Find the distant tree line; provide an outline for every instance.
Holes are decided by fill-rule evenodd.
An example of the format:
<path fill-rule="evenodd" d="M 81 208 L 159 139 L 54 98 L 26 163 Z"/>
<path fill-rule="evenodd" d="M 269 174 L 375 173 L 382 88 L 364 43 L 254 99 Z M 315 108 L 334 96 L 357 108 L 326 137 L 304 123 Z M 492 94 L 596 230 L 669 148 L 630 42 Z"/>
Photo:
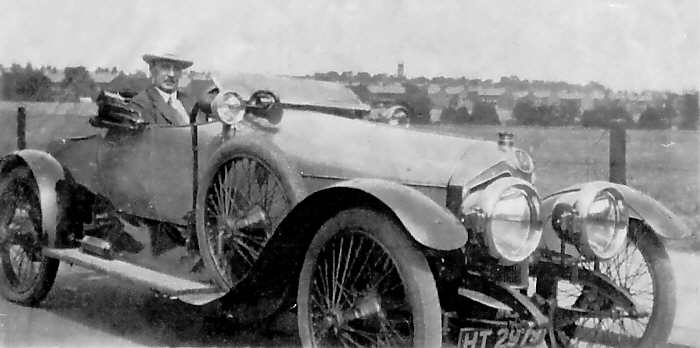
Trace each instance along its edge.
<path fill-rule="evenodd" d="M 13 64 L 7 69 L 3 69 L 4 71 L 0 77 L 1 95 L 2 99 L 16 101 L 78 101 L 79 97 L 83 96 L 87 96 L 91 97 L 97 93 L 97 89 L 96 84 L 85 67 L 68 67 L 63 70 L 64 76 L 62 80 L 58 83 L 54 83 L 45 75 L 44 71 L 55 72 L 58 70 L 49 66 L 42 69 L 34 69 L 30 63 L 23 67 L 17 64 Z"/>
<path fill-rule="evenodd" d="M 698 129 L 698 119 L 700 115 L 698 108 L 698 92 L 679 95 L 669 94 L 668 98 L 659 106 L 648 105 L 635 122 L 631 114 L 625 108 L 620 101 L 612 100 L 603 100 L 591 109 L 583 111 L 579 116 L 578 108 L 573 108 L 564 103 L 556 105 L 538 104 L 529 99 L 522 99 L 517 102 L 513 110 L 512 116 L 515 124 L 524 125 L 555 126 L 579 125 L 586 127 L 608 128 L 613 120 L 618 120 L 628 128 L 653 129 L 665 129 L 673 127 L 680 129 Z"/>
<path fill-rule="evenodd" d="M 101 88 L 109 88 L 117 90 L 128 90 L 139 91 L 145 88 L 146 75 L 142 73 L 128 75 L 120 71 L 116 67 L 108 68 L 96 68 L 95 73 L 108 73 L 116 77 L 108 84 L 98 85 L 94 80 L 88 70 L 82 66 L 62 68 L 62 80 L 53 82 L 46 74 L 58 74 L 58 69 L 51 66 L 35 68 L 29 63 L 24 66 L 13 64 L 7 68 L 0 66 L 0 99 L 14 101 L 34 101 L 77 102 L 82 97 L 94 98 Z"/>
<path fill-rule="evenodd" d="M 563 102 L 555 104 L 544 104 L 528 97 L 514 101 L 510 123 L 520 125 L 555 126 L 580 125 L 584 127 L 608 127 L 612 119 L 621 119 L 628 128 L 663 129 L 673 127 L 681 129 L 697 129 L 700 114 L 697 91 L 680 94 L 667 93 L 661 102 L 646 106 L 636 121 L 619 100 L 603 99 L 590 109 L 581 112 L 579 105 Z M 575 91 L 596 90 L 610 91 L 598 82 L 591 82 L 583 86 L 560 82 L 520 80 L 517 76 L 503 77 L 498 81 L 437 76 L 432 78 L 420 77 L 408 79 L 391 75 L 347 72 L 339 73 L 332 71 L 305 77 L 320 80 L 347 83 L 363 102 L 370 100 L 371 96 L 367 86 L 374 83 L 400 83 L 406 91 L 393 101 L 404 106 L 411 112 L 411 122 L 426 123 L 430 121 L 430 113 L 434 106 L 424 86 L 430 83 L 444 85 L 478 86 L 483 88 L 542 89 Z M 52 82 L 44 72 L 57 73 L 57 68 L 49 66 L 36 69 L 29 63 L 24 66 L 13 64 L 8 68 L 0 66 L 3 72 L 0 76 L 0 99 L 16 101 L 78 101 L 80 97 L 94 97 L 101 87 L 92 78 L 88 70 L 81 66 L 64 68 L 62 80 Z M 494 105 L 477 99 L 471 101 L 470 107 L 453 101 L 441 111 L 440 122 L 460 124 L 499 124 L 499 118 Z M 146 87 L 147 77 L 142 73 L 126 75 L 114 68 L 98 68 L 95 72 L 117 74 L 110 84 L 110 89 L 139 91 Z"/>
<path fill-rule="evenodd" d="M 442 109 L 440 120 L 441 123 L 464 124 L 489 125 L 499 125 L 500 121 L 496 110 L 493 104 L 479 101 L 475 102 L 471 111 L 464 105 L 458 106 L 453 104 L 447 107 Z"/>
<path fill-rule="evenodd" d="M 38 101 L 49 101 L 53 99 L 53 93 L 51 87 L 51 80 L 40 71 L 33 69 L 30 63 L 23 67 L 14 63 L 11 67 L 0 76 L 0 83 L 2 99 L 9 100 Z"/>

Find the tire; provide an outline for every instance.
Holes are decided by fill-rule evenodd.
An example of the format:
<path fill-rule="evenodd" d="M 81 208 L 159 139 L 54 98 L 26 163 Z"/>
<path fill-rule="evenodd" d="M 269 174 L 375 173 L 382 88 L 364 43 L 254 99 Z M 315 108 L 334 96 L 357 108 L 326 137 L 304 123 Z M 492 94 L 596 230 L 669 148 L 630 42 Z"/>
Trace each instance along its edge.
<path fill-rule="evenodd" d="M 299 333 L 303 347 L 352 345 L 367 346 L 398 346 L 437 347 L 441 345 L 441 310 L 435 281 L 425 257 L 413 244 L 401 226 L 392 218 L 384 214 L 364 208 L 354 208 L 341 212 L 323 224 L 314 238 L 306 254 L 300 277 L 297 296 Z M 329 279 L 327 272 L 329 261 L 332 269 L 337 269 L 336 280 L 341 280 L 341 287 L 346 290 L 330 293 L 324 285 Z M 364 258 L 364 263 L 355 262 Z M 370 262 L 374 265 L 365 268 Z"/>
<path fill-rule="evenodd" d="M 618 285 L 630 292 L 635 303 L 639 305 L 642 312 L 650 312 L 650 315 L 637 318 L 629 318 L 581 319 L 573 325 L 569 325 L 559 332 L 559 345 L 566 344 L 575 347 L 604 346 L 627 347 L 654 347 L 666 345 L 672 328 L 676 310 L 675 283 L 669 257 L 663 245 L 652 230 L 638 221 L 631 221 L 627 246 L 614 258 L 600 265 L 600 270 Z M 575 299 L 574 306 L 580 305 L 583 301 L 582 291 L 585 287 L 577 287 L 573 290 L 569 284 L 569 291 L 574 290 L 569 299 Z M 566 292 L 561 289 L 567 285 L 559 281 L 557 301 L 567 301 Z M 652 291 L 651 295 L 639 291 Z M 599 327 L 604 327 L 604 330 L 594 330 Z M 614 267 L 617 263 L 621 267 Z"/>
<path fill-rule="evenodd" d="M 26 306 L 36 306 L 45 298 L 54 283 L 59 263 L 57 259 L 45 257 L 41 253 L 41 247 L 45 237 L 41 235 L 42 228 L 41 215 L 37 186 L 30 170 L 25 167 L 19 167 L 8 173 L 0 182 L 0 294 L 8 300 Z"/>
<path fill-rule="evenodd" d="M 213 166 L 205 177 L 205 188 L 199 192 L 198 203 L 197 239 L 201 257 L 217 283 L 222 289 L 231 289 L 249 274 L 266 244 L 283 218 L 304 196 L 303 186 L 299 175 L 288 163 L 283 156 L 270 145 L 247 139 L 242 139 L 228 151 L 217 153 L 212 160 Z M 227 197 L 232 208 L 220 209 L 221 204 L 212 204 L 212 196 L 214 200 Z M 229 229 L 225 233 L 231 238 L 216 240 L 216 234 L 221 233 L 221 229 Z M 224 223 L 217 220 L 217 216 L 231 222 Z M 246 226 L 242 228 L 232 227 L 238 223 Z M 268 199 L 268 188 L 272 193 L 272 198 Z M 244 221 L 251 221 L 250 225 L 246 225 Z M 251 222 L 257 219 L 257 223 Z"/>

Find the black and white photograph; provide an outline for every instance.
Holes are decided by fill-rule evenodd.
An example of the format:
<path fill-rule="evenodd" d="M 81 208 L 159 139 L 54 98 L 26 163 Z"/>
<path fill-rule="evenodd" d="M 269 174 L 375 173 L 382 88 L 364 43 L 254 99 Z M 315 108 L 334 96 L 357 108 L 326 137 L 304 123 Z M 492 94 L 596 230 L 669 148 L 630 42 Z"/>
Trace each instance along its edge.
<path fill-rule="evenodd" d="M 700 347 L 700 109 L 700 2 L 693 0 L 444 0 L 187 1 L 183 0 L 4 0 L 0 2 L 0 347 L 450 347 L 455 348 Z"/>

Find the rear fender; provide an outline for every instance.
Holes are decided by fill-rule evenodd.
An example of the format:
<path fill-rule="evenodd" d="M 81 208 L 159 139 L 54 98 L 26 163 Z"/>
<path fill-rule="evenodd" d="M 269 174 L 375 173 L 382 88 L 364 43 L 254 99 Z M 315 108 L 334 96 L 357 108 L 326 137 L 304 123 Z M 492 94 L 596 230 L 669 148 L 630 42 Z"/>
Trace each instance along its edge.
<path fill-rule="evenodd" d="M 647 195 L 637 190 L 625 185 L 618 184 L 601 181 L 595 182 L 581 183 L 568 187 L 546 197 L 543 201 L 541 207 L 545 221 L 542 241 L 541 245 L 551 250 L 560 251 L 560 240 L 557 234 L 552 227 L 551 222 L 551 216 L 552 210 L 557 199 L 563 195 L 581 191 L 583 185 L 597 185 L 609 187 L 616 189 L 623 197 L 631 219 L 635 219 L 643 222 L 649 226 L 654 232 L 658 236 L 668 239 L 682 239 L 690 236 L 691 232 L 681 219 L 661 203 Z M 579 254 L 572 245 L 566 245 L 566 254 L 575 255 Z"/>
<path fill-rule="evenodd" d="M 25 165 L 29 167 L 34 177 L 38 187 L 42 218 L 42 226 L 43 230 L 46 234 L 49 247 L 57 247 L 57 228 L 62 213 L 61 204 L 60 185 L 66 178 L 65 171 L 59 162 L 49 154 L 42 151 L 31 149 L 25 149 L 11 153 L 0 160 L 0 172 L 2 175 L 19 166 Z"/>

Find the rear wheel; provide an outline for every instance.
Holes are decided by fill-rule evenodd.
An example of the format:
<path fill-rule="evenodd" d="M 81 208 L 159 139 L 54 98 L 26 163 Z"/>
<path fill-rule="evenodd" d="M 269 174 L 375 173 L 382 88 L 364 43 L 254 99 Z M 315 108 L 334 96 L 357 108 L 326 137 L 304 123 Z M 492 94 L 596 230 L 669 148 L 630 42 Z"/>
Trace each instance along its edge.
<path fill-rule="evenodd" d="M 32 174 L 28 168 L 21 167 L 11 171 L 0 183 L 0 292 L 8 300 L 24 305 L 36 305 L 44 299 L 54 282 L 59 263 L 57 259 L 49 258 L 42 255 L 41 248 L 43 240 L 42 235 L 41 209 L 39 203 L 38 190 Z"/>
<path fill-rule="evenodd" d="M 221 286 L 231 289 L 249 273 L 277 226 L 292 207 L 294 197 L 291 186 L 269 162 L 251 153 L 239 153 L 234 155 L 216 171 L 206 192 L 203 215 L 203 225 L 198 230 L 198 238 L 203 259 L 216 274 Z"/>
<path fill-rule="evenodd" d="M 593 287 L 565 281 L 558 281 L 557 301 L 561 307 L 579 309 L 587 312 L 572 323 L 564 325 L 558 324 L 557 337 L 560 345 L 576 347 L 649 347 L 664 346 L 669 338 L 675 315 L 675 285 L 669 257 L 663 245 L 650 229 L 638 221 L 630 224 L 630 237 L 624 249 L 615 257 L 598 265 L 599 270 L 615 283 L 630 294 L 636 305 L 636 313 L 630 312 L 616 306 L 610 299 Z M 592 270 L 596 267 L 594 263 L 586 263 L 581 266 Z"/>
<path fill-rule="evenodd" d="M 411 242 L 402 228 L 392 218 L 372 210 L 358 208 L 343 211 L 325 223 L 314 238 L 307 253 L 300 277 L 298 293 L 298 323 L 302 345 L 306 347 L 343 346 L 438 347 L 441 343 L 441 311 L 435 282 L 425 257 Z"/>

